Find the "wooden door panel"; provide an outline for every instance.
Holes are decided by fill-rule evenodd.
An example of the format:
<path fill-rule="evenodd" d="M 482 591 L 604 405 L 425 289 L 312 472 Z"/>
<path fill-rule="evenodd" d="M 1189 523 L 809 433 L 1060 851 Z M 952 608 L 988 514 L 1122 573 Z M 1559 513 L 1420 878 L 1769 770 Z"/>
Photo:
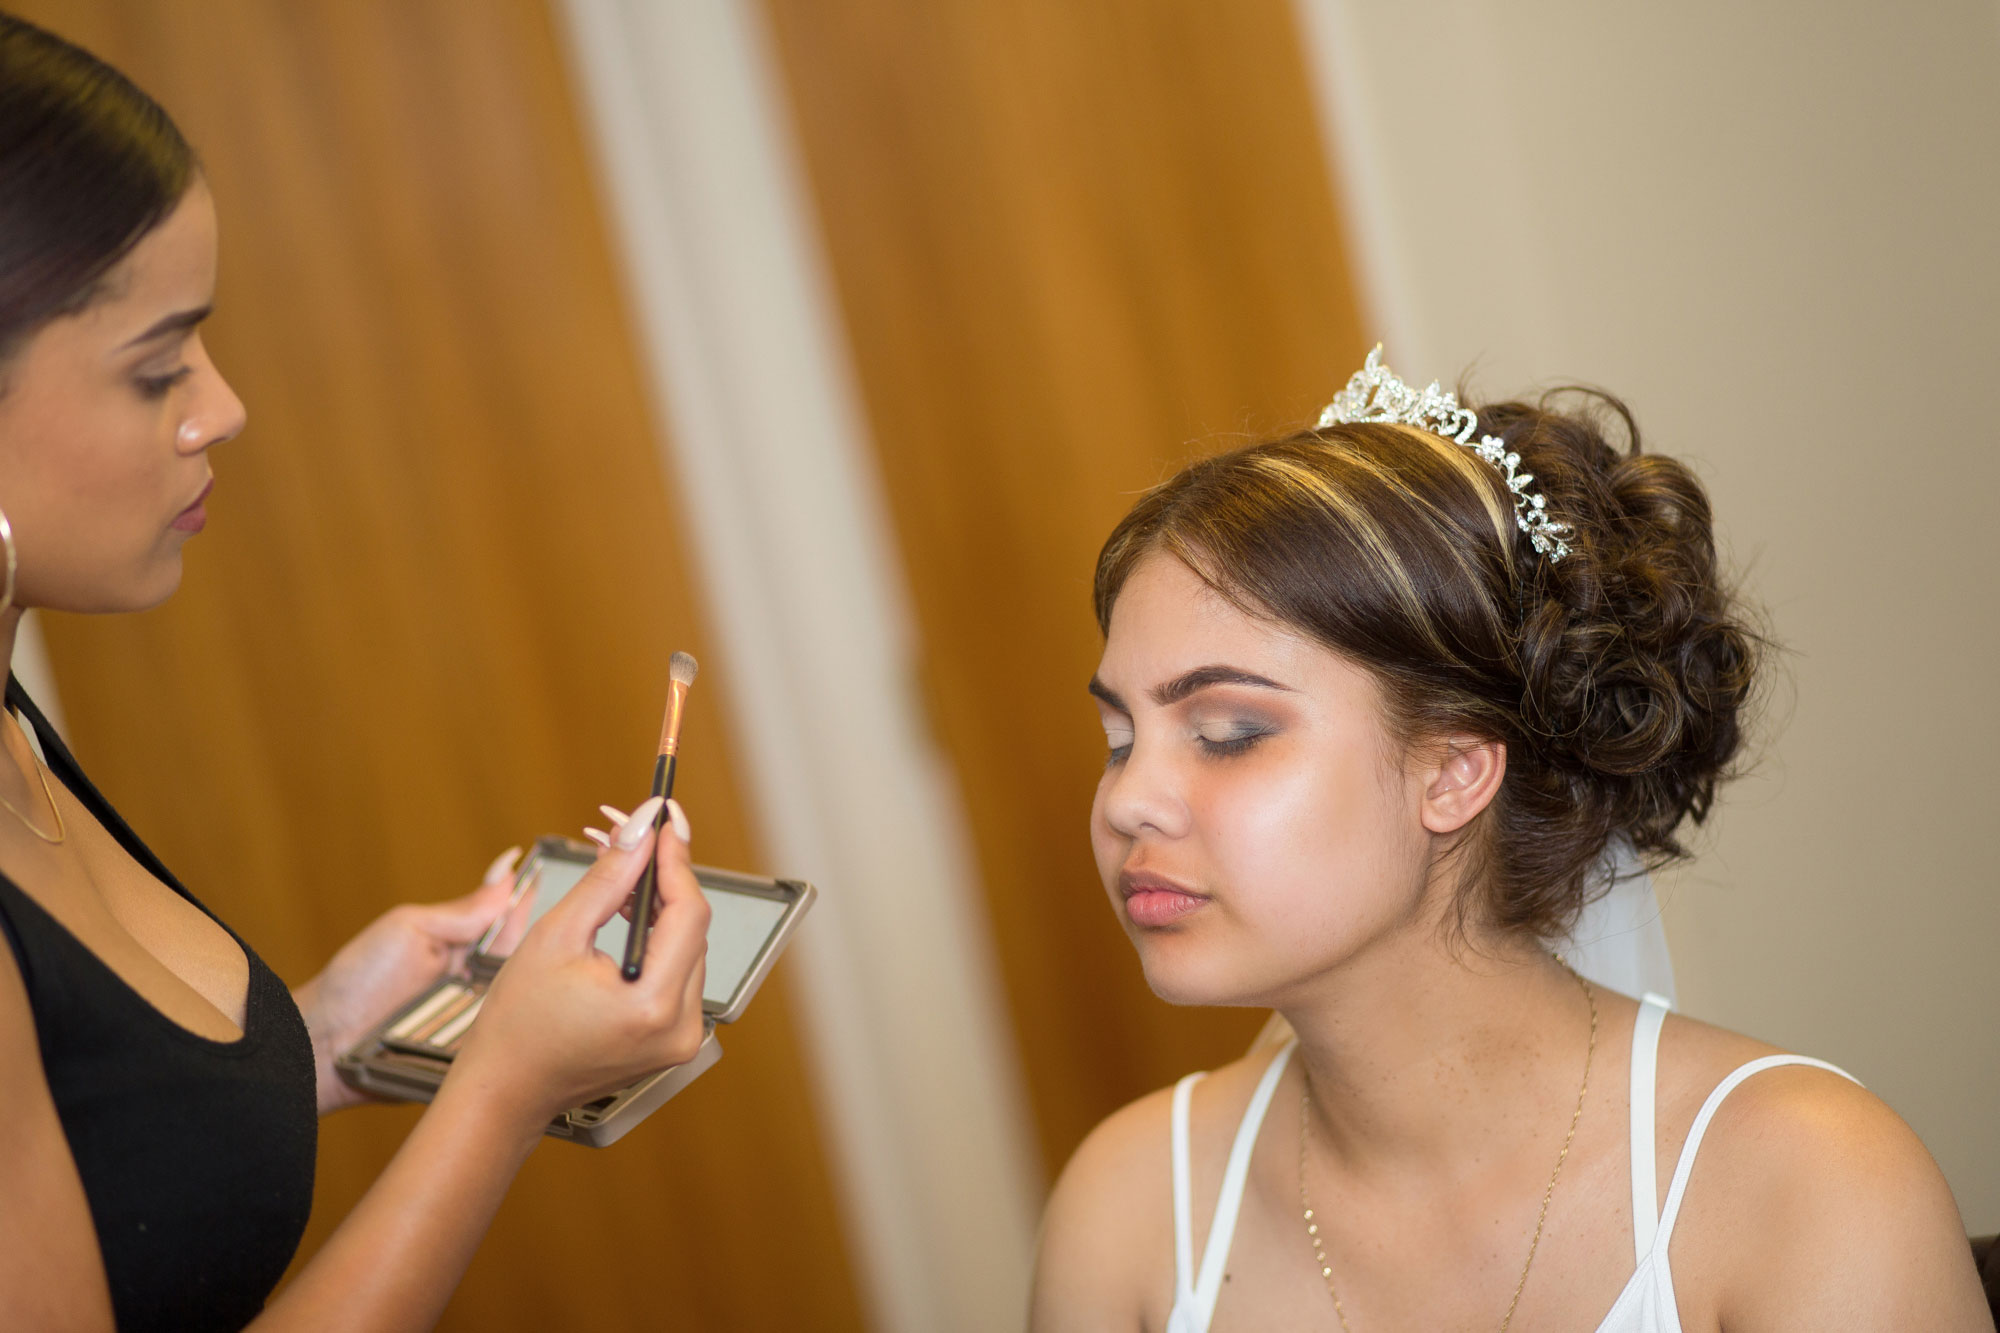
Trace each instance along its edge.
<path fill-rule="evenodd" d="M 765 0 L 919 620 L 930 704 L 965 797 L 1042 1146 L 1053 1169 L 1102 1115 L 1135 1095 L 1242 1051 L 1262 1014 L 1169 1010 L 1150 995 L 1094 874 L 1085 824 L 1104 744 L 1084 688 L 1100 648 L 1089 605 L 1094 553 L 1134 495 L 1200 449 L 1307 418 L 1359 364 L 1364 342 L 1298 39 L 1283 0 L 1217 5 L 1205 0 L 950 0 Z"/>
<path fill-rule="evenodd" d="M 704 861 L 761 869 L 722 719 L 731 673 L 705 626 L 660 455 L 551 17 L 541 0 L 33 0 L 13 8 L 106 56 L 169 106 L 202 155 L 222 216 L 222 278 L 209 347 L 251 409 L 248 432 L 216 453 L 210 529 L 188 549 L 186 586 L 164 608 L 135 617 L 49 619 L 50 654 L 78 752 L 105 790 L 188 884 L 290 980 L 302 980 L 347 936 L 394 901 L 462 893 L 503 845 L 600 821 L 595 803 L 643 798 L 671 652 L 686 647 L 704 662 L 687 726 L 680 788 Z M 445 1320 L 451 1328 L 859 1327 L 860 1318 L 781 967 L 752 1014 L 724 1035 L 725 1062 L 623 1142 L 602 1153 L 550 1143 L 527 1166 Z M 363 1191 L 416 1114 L 406 1108 L 345 1113 L 325 1123 L 311 1249 Z"/>

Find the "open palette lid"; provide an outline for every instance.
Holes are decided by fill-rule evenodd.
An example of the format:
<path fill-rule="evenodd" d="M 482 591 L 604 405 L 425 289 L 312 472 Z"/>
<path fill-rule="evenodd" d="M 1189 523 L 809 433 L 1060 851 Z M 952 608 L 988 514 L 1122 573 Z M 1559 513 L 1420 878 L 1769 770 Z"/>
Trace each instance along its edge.
<path fill-rule="evenodd" d="M 764 980 L 816 896 L 814 886 L 803 881 L 764 878 L 706 866 L 694 866 L 694 872 L 711 910 L 703 998 L 703 1012 L 716 1023 L 730 1023 L 739 1017 Z M 476 945 L 469 963 L 476 976 L 490 977 L 504 962 L 530 926 L 569 892 L 595 862 L 597 850 L 589 844 L 558 837 L 541 837 L 517 873 L 515 892 L 508 907 Z M 597 947 L 614 959 L 622 958 L 629 924 L 619 915 L 604 924 L 596 938 Z"/>

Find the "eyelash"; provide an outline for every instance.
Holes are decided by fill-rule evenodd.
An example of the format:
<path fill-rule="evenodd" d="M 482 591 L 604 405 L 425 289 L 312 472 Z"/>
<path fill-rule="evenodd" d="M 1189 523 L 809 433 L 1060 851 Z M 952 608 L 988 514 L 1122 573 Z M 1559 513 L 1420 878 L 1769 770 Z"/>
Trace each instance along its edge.
<path fill-rule="evenodd" d="M 1270 731 L 1262 729 L 1217 741 L 1197 735 L 1194 740 L 1205 756 L 1212 758 L 1227 758 L 1243 754 L 1270 735 Z M 1121 746 L 1110 747 L 1106 761 L 1107 768 L 1124 761 L 1129 756 L 1132 746 L 1128 743 Z"/>
<path fill-rule="evenodd" d="M 154 377 L 138 377 L 135 382 L 142 396 L 149 398 L 161 398 L 186 379 L 191 373 L 191 367 L 182 367 L 166 375 Z"/>
<path fill-rule="evenodd" d="M 1211 740 L 1205 737 L 1197 737 L 1197 743 L 1207 756 L 1220 758 L 1242 754 L 1264 739 L 1269 733 L 1263 730 L 1259 730 L 1221 740 Z"/>

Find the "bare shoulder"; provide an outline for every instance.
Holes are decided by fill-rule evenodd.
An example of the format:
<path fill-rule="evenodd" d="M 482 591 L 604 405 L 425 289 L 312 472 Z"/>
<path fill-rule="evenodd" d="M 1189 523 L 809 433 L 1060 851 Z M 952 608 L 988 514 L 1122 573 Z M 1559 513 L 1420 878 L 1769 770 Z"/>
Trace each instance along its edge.
<path fill-rule="evenodd" d="M 1038 1249 L 1030 1327 L 1040 1333 L 1074 1329 L 1138 1329 L 1163 1326 L 1173 1293 L 1172 1103 L 1175 1089 L 1169 1086 L 1134 1101 L 1102 1121 L 1076 1150 L 1060 1175 L 1045 1211 Z M 1193 1088 L 1189 1115 L 1195 1235 L 1204 1235 L 1228 1142 L 1272 1053 L 1261 1050 L 1203 1077 Z"/>
<path fill-rule="evenodd" d="M 1145 1326 L 1142 1303 L 1149 1250 L 1159 1246 L 1162 1225 L 1171 1246 L 1171 1186 L 1168 1167 L 1172 1089 L 1162 1089 L 1121 1108 L 1098 1125 L 1071 1156 L 1054 1187 L 1044 1213 L 1035 1266 L 1029 1327 L 1037 1333 L 1057 1333 L 1072 1329 L 1139 1329 Z"/>
<path fill-rule="evenodd" d="M 1806 1328 L 1992 1330 L 1955 1202 L 1935 1162 L 1909 1126 L 1875 1094 L 1837 1073 L 1813 1066 L 1785 1065 L 1746 1078 L 1717 1108 L 1696 1156 L 1670 1253 L 1692 1328 L 1769 1329 Z M 1673 1021 L 1662 1041 L 1662 1128 L 1673 1145 L 1683 1141 L 1700 1106 L 1731 1071 L 1778 1049 L 1690 1019 Z"/>

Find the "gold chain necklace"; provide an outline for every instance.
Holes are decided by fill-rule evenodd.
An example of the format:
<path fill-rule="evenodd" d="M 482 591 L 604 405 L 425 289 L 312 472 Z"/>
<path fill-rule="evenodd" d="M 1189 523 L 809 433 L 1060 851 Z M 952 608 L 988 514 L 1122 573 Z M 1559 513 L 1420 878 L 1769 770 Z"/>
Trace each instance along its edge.
<path fill-rule="evenodd" d="M 56 832 L 54 836 L 45 833 L 34 824 L 25 813 L 1 796 L 0 807 L 13 815 L 39 839 L 51 845 L 60 845 L 66 840 L 66 831 L 61 810 L 55 799 L 44 766 L 31 755 L 35 770 L 56 821 Z"/>
<path fill-rule="evenodd" d="M 1590 1032 L 1584 1073 L 1571 1123 L 1543 1196 L 1527 1258 L 1500 1326 L 1500 1333 L 1507 1333 L 1538 1248 L 1553 1192 L 1569 1152 L 1584 1105 L 1598 1027 L 1598 1014 L 1593 988 L 1562 959 L 1558 959 L 1583 988 L 1590 1011 Z M 1302 1081 L 1299 1175 L 1300 1199 L 1304 1222 L 1320 1270 L 1342 1330 L 1350 1329 L 1320 1234 L 1320 1230 L 1307 1191 L 1308 1132 L 1310 1116 L 1310 1075 L 1301 1061 Z"/>

